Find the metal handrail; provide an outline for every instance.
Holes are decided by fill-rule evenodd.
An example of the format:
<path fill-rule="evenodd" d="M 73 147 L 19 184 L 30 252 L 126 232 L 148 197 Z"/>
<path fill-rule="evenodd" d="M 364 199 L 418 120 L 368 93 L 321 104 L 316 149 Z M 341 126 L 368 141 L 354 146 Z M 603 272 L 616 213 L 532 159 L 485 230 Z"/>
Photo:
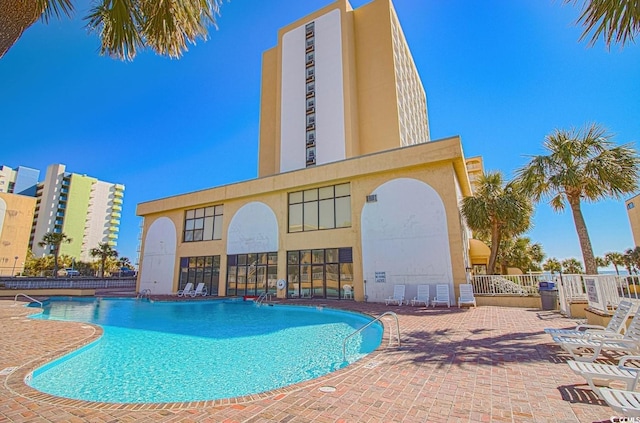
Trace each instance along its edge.
<path fill-rule="evenodd" d="M 259 295 L 257 299 L 254 300 L 254 302 L 258 305 L 262 305 L 268 298 L 269 294 L 265 292 Z"/>
<path fill-rule="evenodd" d="M 22 293 L 18 293 L 15 297 L 14 300 L 14 304 L 13 306 L 17 305 L 17 299 L 19 296 L 23 296 L 30 300 L 39 304 L 41 308 L 43 308 L 43 304 L 42 302 L 35 299 L 26 294 Z"/>
<path fill-rule="evenodd" d="M 346 343 L 348 339 L 365 329 L 374 323 L 381 320 L 384 316 L 390 315 L 394 317 L 396 323 L 397 341 L 397 347 L 400 347 L 401 343 L 400 338 L 400 331 L 398 318 L 396 313 L 389 311 L 387 311 L 365 325 L 361 327 L 346 337 L 343 341 L 343 362 L 347 361 L 346 360 Z M 391 345 L 391 341 L 392 337 L 390 331 L 389 338 L 389 345 Z"/>

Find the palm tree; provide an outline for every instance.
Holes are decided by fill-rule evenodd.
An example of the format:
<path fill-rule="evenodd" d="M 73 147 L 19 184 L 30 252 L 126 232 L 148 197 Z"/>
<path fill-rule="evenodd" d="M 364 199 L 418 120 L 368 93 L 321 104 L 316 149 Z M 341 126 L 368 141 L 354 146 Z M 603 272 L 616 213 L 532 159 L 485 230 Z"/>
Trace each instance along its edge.
<path fill-rule="evenodd" d="M 517 179 L 525 194 L 529 195 L 536 202 L 550 197 L 550 206 L 557 212 L 563 211 L 566 203 L 570 205 L 582 252 L 587 274 L 597 274 L 597 269 L 591 243 L 581 208 L 583 200 L 594 202 L 608 197 L 618 199 L 637 190 L 640 171 L 640 161 L 634 149 L 628 145 L 616 146 L 610 141 L 611 135 L 596 124 L 588 125 L 583 131 L 569 130 L 557 130 L 545 138 L 544 146 L 549 155 L 533 156 L 529 163 L 517 171 Z"/>
<path fill-rule="evenodd" d="M 562 269 L 563 267 L 565 273 L 570 274 L 581 274 L 583 273 L 583 269 L 582 264 L 580 261 L 575 258 L 570 258 L 562 261 Z"/>
<path fill-rule="evenodd" d="M 53 254 L 54 259 L 53 268 L 53 277 L 57 277 L 58 271 L 58 260 L 60 247 L 62 243 L 68 243 L 72 242 L 72 239 L 62 232 L 48 232 L 44 234 L 42 240 L 37 244 L 41 247 L 48 247 L 49 251 Z"/>
<path fill-rule="evenodd" d="M 625 263 L 623 254 L 616 252 L 609 252 L 605 254 L 605 258 L 607 262 L 613 265 L 615 269 L 617 275 L 619 275 L 619 271 L 618 266 L 623 266 Z"/>
<path fill-rule="evenodd" d="M 540 244 L 536 243 L 532 244 L 530 238 L 526 237 L 519 237 L 517 238 L 510 238 L 502 242 L 498 254 L 498 261 L 501 266 L 503 274 L 507 274 L 507 267 L 515 267 L 520 269 L 524 272 L 531 271 L 539 271 L 543 259 L 545 255 Z"/>
<path fill-rule="evenodd" d="M 490 247 L 491 251 L 487 270 L 487 274 L 494 274 L 500 243 L 504 236 L 516 236 L 526 231 L 530 227 L 533 208 L 529 199 L 522 195 L 519 190 L 515 188 L 513 183 L 505 184 L 501 172 L 497 171 L 481 175 L 477 181 L 477 189 L 475 195 L 462 199 L 461 211 L 464 216 L 469 227 L 474 231 L 484 232 L 490 240 Z"/>
<path fill-rule="evenodd" d="M 118 259 L 118 263 L 120 267 L 132 268 L 131 267 L 131 262 L 129 258 L 127 257 L 121 257 Z"/>
<path fill-rule="evenodd" d="M 558 259 L 554 258 L 548 258 L 543 264 L 542 266 L 543 270 L 550 272 L 552 275 L 556 272 L 562 272 L 563 270 L 561 262 Z"/>
<path fill-rule="evenodd" d="M 89 30 L 99 34 L 101 41 L 100 54 L 107 55 L 123 60 L 132 60 L 139 49 L 149 47 L 159 54 L 178 59 L 187 49 L 187 43 L 194 44 L 197 38 L 208 39 L 208 26 L 215 25 L 223 0 L 172 0 L 160 1 L 138 0 L 119 1 L 107 0 L 96 0 L 85 19 Z M 74 11 L 74 0 L 2 0 L 0 4 L 0 59 L 21 36 L 23 32 L 39 19 L 48 22 L 52 17 L 71 16 Z"/>
<path fill-rule="evenodd" d="M 108 258 L 117 258 L 118 252 L 111 247 L 108 242 L 102 242 L 104 243 L 99 243 L 97 248 L 92 248 L 88 253 L 93 257 L 99 257 L 101 261 L 100 272 L 101 277 L 104 278 L 105 268 L 105 264 Z"/>
<path fill-rule="evenodd" d="M 609 262 L 605 257 L 596 256 L 595 259 L 596 264 L 597 268 L 603 268 L 607 266 L 608 266 Z"/>
<path fill-rule="evenodd" d="M 602 34 L 606 46 L 609 47 L 614 40 L 623 46 L 628 42 L 634 42 L 634 38 L 640 31 L 640 6 L 637 0 L 590 0 L 585 3 L 578 21 L 585 27 L 584 31 L 580 38 L 582 40 L 587 37 L 592 30 L 594 32 L 589 43 L 592 47 Z M 563 0 L 567 3 L 576 3 L 578 0 Z"/>

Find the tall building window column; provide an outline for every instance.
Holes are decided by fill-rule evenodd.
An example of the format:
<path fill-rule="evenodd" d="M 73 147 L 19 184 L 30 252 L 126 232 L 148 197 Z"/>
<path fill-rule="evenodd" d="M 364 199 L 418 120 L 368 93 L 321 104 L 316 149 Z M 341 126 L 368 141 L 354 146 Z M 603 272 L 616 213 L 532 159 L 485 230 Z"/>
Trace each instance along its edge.
<path fill-rule="evenodd" d="M 316 115 L 315 108 L 315 26 L 313 21 L 305 26 L 306 84 L 306 166 L 308 167 L 316 165 L 316 148 L 315 125 L 315 119 Z"/>

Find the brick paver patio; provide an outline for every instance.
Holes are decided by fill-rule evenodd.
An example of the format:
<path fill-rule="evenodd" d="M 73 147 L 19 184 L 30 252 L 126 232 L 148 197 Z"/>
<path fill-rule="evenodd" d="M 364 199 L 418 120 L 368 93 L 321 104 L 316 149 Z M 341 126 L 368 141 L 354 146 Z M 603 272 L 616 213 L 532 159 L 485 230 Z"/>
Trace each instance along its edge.
<path fill-rule="evenodd" d="M 590 390 L 582 378 L 573 374 L 565 363 L 567 358 L 542 330 L 546 327 L 571 327 L 576 322 L 549 311 L 495 307 L 479 307 L 474 309 L 403 307 L 345 301 L 298 301 L 294 302 L 355 310 L 376 316 L 388 310 L 398 313 L 402 337 L 402 348 L 387 348 L 386 339 L 377 351 L 346 368 L 315 380 L 255 396 L 197 403 L 153 404 L 103 404 L 57 398 L 29 388 L 22 380 L 37 366 L 99 337 L 101 328 L 85 324 L 35 320 L 26 317 L 38 309 L 22 307 L 7 299 L 0 301 L 0 369 L 17 368 L 8 375 L 0 374 L 0 421 L 31 422 L 294 422 L 607 422 L 615 413 Z M 322 387 L 336 388 L 334 392 L 323 392 Z"/>

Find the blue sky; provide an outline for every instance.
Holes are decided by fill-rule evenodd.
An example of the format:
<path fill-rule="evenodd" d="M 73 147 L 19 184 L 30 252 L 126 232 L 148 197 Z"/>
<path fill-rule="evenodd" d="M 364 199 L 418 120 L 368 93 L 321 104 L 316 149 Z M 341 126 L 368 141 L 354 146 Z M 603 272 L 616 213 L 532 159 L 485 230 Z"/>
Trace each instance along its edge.
<path fill-rule="evenodd" d="M 79 0 L 75 18 L 34 24 L 0 61 L 0 164 L 16 167 L 21 165 L 40 169 L 43 177 L 48 164 L 63 163 L 71 171 L 126 185 L 118 252 L 136 261 L 140 220 L 134 213 L 138 203 L 257 177 L 261 54 L 276 44 L 278 29 L 327 4 L 332 0 L 281 0 L 274 2 L 235 0 L 224 4 L 218 30 L 212 29 L 209 41 L 199 41 L 178 61 L 143 52 L 131 63 L 98 56 L 98 37 L 86 33 L 82 19 L 89 4 Z M 426 91 L 432 140 L 460 134 L 466 156 L 483 156 L 486 170 L 500 170 L 508 178 L 533 155 L 542 153 L 543 138 L 557 128 L 579 127 L 594 121 L 610 129 L 618 143 L 634 143 L 640 140 L 640 45 L 614 46 L 609 52 L 601 43 L 590 49 L 585 42 L 578 42 L 582 29 L 574 24 L 580 9 L 557 0 L 485 0 L 397 0 L 393 1 Z M 601 202 L 583 207 L 596 255 L 633 248 L 633 240 L 623 200 Z M 536 209 L 531 239 L 542 244 L 548 256 L 559 258 L 582 257 L 570 212 L 556 214 L 543 202 Z M 351 0 L 354 7 L 366 4 L 367 0 Z"/>

